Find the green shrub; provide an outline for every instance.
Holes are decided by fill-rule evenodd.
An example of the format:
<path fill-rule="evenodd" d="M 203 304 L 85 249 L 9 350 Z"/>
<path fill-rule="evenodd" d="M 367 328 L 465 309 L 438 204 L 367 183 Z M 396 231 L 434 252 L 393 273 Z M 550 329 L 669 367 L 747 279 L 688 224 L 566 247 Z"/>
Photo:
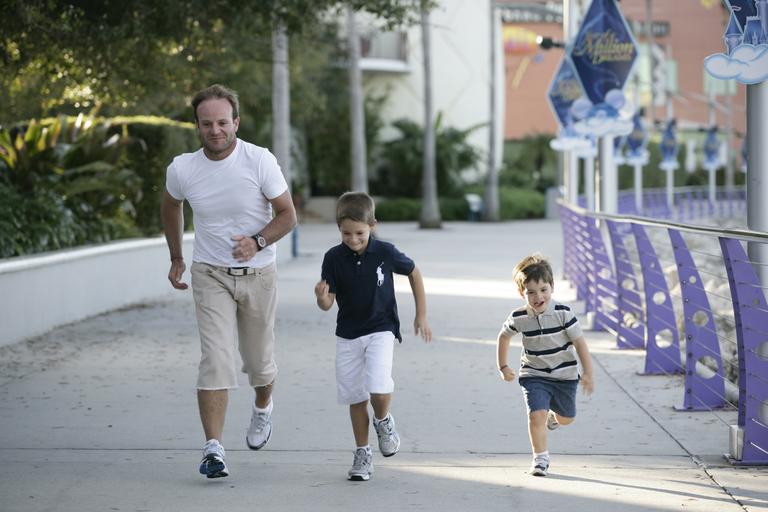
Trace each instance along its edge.
<path fill-rule="evenodd" d="M 558 170 L 558 160 L 557 153 L 548 146 L 552 135 L 531 135 L 519 140 L 512 140 L 504 142 L 504 155 L 502 168 L 499 175 L 499 182 L 501 186 L 533 189 L 543 193 L 556 182 Z"/>
<path fill-rule="evenodd" d="M 389 198 L 377 201 L 376 210 L 376 218 L 380 221 L 415 221 L 419 219 L 422 203 L 420 199 L 408 198 Z M 466 220 L 468 215 L 468 207 L 465 199 L 447 198 L 440 198 L 439 202 L 440 204 L 441 217 L 443 221 Z"/>
<path fill-rule="evenodd" d="M 424 130 L 422 126 L 408 119 L 400 119 L 393 122 L 393 127 L 400 131 L 400 136 L 381 145 L 381 165 L 376 174 L 376 179 L 371 182 L 371 189 L 374 194 L 392 197 L 403 197 L 420 198 L 422 193 L 423 163 L 423 150 Z M 483 125 L 479 125 L 461 130 L 454 127 L 442 127 L 442 116 L 438 115 L 435 121 L 435 159 L 438 193 L 440 197 L 450 197 L 459 198 L 462 194 L 463 183 L 460 177 L 461 172 L 474 167 L 480 162 L 481 152 L 467 141 L 472 132 Z"/>
<path fill-rule="evenodd" d="M 500 187 L 500 220 L 509 220 L 533 218 L 542 218 L 545 214 L 545 195 L 534 190 L 505 187 Z M 418 221 L 421 209 L 421 199 L 397 197 L 399 198 L 386 198 L 378 200 L 376 206 L 376 218 L 380 221 Z M 447 198 L 443 197 L 439 199 L 441 216 L 443 221 L 463 221 L 468 219 L 469 209 L 466 200 L 462 198 Z M 482 189 L 472 188 L 472 192 L 482 194 Z"/>
<path fill-rule="evenodd" d="M 123 118 L 105 119 L 81 116 L 63 117 L 30 122 L 9 128 L 0 128 L 0 251 L 0 257 L 7 257 L 143 235 L 155 235 L 161 232 L 159 209 L 164 188 L 165 169 L 174 155 L 199 148 L 193 125 L 157 118 Z M 187 208 L 185 217 L 188 227 L 191 222 L 191 213 Z"/>
<path fill-rule="evenodd" d="M 501 187 L 499 192 L 500 200 L 500 220 L 507 220 L 533 218 L 542 218 L 545 214 L 545 195 L 535 190 L 505 187 Z"/>
<path fill-rule="evenodd" d="M 135 204 L 135 223 L 138 230 L 145 236 L 154 236 L 162 232 L 162 227 L 159 213 L 165 187 L 165 179 L 166 169 L 174 157 L 182 153 L 196 151 L 200 145 L 194 125 L 190 123 L 183 123 L 164 118 L 147 116 L 113 118 L 112 122 L 115 127 L 124 126 L 131 138 L 139 142 L 128 148 L 127 157 L 130 167 L 142 178 L 141 197 Z M 186 201 L 184 207 L 185 229 L 192 228 L 192 213 Z"/>
<path fill-rule="evenodd" d="M 418 220 L 421 208 L 421 200 L 410 198 L 388 198 L 377 201 L 375 214 L 378 221 L 390 221 L 394 222 L 403 221 L 413 221 Z"/>

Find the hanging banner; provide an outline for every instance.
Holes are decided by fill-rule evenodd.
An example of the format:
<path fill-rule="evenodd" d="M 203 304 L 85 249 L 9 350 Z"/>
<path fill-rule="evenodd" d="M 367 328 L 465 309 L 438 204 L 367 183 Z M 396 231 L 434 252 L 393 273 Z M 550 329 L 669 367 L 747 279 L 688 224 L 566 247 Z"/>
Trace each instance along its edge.
<path fill-rule="evenodd" d="M 676 135 L 676 120 L 670 120 L 662 136 L 662 140 L 660 146 L 662 156 L 662 160 L 659 166 L 663 171 L 672 172 L 679 168 L 679 164 L 677 158 L 678 147 Z"/>
<path fill-rule="evenodd" d="M 720 160 L 720 144 L 717 138 L 717 127 L 710 127 L 708 130 L 704 145 L 704 168 L 708 170 L 719 168 Z"/>
<path fill-rule="evenodd" d="M 568 48 L 567 53 L 586 95 L 585 99 L 574 102 L 572 112 L 578 121 L 575 127 L 577 132 L 600 137 L 610 135 L 627 135 L 632 129 L 632 120 L 622 118 L 619 112 L 626 102 L 623 92 L 624 85 L 631 73 L 638 54 L 637 46 L 626 20 L 619 9 L 616 0 L 593 0 L 584 16 L 584 20 L 572 45 Z"/>
<path fill-rule="evenodd" d="M 643 123 L 641 115 L 638 112 L 633 117 L 633 129 L 626 138 L 626 162 L 631 165 L 647 165 L 649 159 L 649 155 L 647 148 L 648 135 Z"/>
<path fill-rule="evenodd" d="M 760 83 L 768 79 L 768 0 L 726 0 L 731 16 L 723 38 L 726 52 L 711 55 L 705 59 L 705 69 L 713 77 L 719 79 L 733 79 L 746 85 Z"/>
<path fill-rule="evenodd" d="M 547 98 L 550 106 L 558 122 L 561 129 L 571 126 L 573 122 L 572 115 L 570 111 L 571 107 L 576 100 L 583 96 L 583 91 L 580 83 L 571 64 L 567 59 L 563 59 L 548 90 Z"/>
<path fill-rule="evenodd" d="M 571 64 L 567 59 L 563 59 L 548 90 L 547 97 L 548 102 L 558 122 L 560 129 L 558 137 L 550 141 L 550 148 L 559 151 L 569 151 L 587 148 L 590 144 L 585 138 L 577 134 L 572 127 L 574 122 L 571 110 L 574 101 L 584 96 L 580 83 Z"/>

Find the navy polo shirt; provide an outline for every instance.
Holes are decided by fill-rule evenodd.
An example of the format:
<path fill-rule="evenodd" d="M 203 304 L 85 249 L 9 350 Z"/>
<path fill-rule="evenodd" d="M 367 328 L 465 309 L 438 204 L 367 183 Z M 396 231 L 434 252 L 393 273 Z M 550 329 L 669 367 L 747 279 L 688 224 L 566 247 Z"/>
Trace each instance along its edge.
<path fill-rule="evenodd" d="M 393 274 L 409 275 L 415 267 L 414 262 L 390 243 L 381 241 L 371 237 L 368 246 L 363 254 L 359 256 L 343 243 L 336 246 L 327 251 L 324 257 L 321 276 L 329 285 L 330 292 L 335 294 L 335 299 L 338 305 L 336 336 L 348 339 L 353 339 L 376 332 L 391 331 L 398 340 L 402 341 L 394 289 Z"/>

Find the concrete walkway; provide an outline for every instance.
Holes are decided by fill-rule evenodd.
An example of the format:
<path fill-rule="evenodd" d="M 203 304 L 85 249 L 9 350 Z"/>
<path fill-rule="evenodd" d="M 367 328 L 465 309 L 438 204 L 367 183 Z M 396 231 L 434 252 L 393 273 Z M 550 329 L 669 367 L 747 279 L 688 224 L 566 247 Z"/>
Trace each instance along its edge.
<path fill-rule="evenodd" d="M 2 512 L 71 511 L 283 511 L 406 510 L 449 511 L 511 509 L 587 511 L 685 510 L 722 512 L 768 510 L 768 468 L 733 468 L 721 456 L 729 450 L 727 424 L 736 422 L 736 412 L 680 413 L 671 409 L 682 402 L 682 377 L 636 375 L 643 367 L 643 351 L 616 351 L 608 335 L 587 333 L 596 368 L 596 393 L 589 399 L 580 394 L 578 421 L 551 434 L 552 468 L 547 479 L 528 476 L 530 457 L 523 402 L 518 384 L 501 382 L 495 369 L 495 335 L 508 312 L 521 302 L 511 284 L 511 268 L 524 254 L 536 250 L 550 256 L 558 269 L 562 269 L 561 227 L 555 220 L 492 224 L 449 223 L 440 231 L 420 231 L 413 223 L 380 225 L 379 232 L 415 259 L 427 281 L 429 317 L 436 340 L 427 346 L 412 335 L 413 305 L 406 279 L 397 282 L 405 342 L 396 348 L 394 412 L 404 444 L 399 455 L 386 459 L 374 453 L 376 471 L 370 482 L 348 482 L 345 477 L 352 460 L 352 438 L 346 409 L 336 404 L 333 371 L 335 313 L 319 311 L 312 292 L 324 250 L 338 242 L 338 232 L 333 225 L 301 225 L 301 257 L 280 266 L 280 303 L 277 324 L 279 379 L 275 394 L 274 435 L 264 451 L 250 452 L 243 442 L 253 393 L 245 387 L 232 393 L 224 440 L 231 477 L 209 481 L 196 473 L 203 441 L 194 389 L 198 351 L 191 292 L 180 293 L 172 300 L 141 305 L 60 328 L 40 338 L 0 349 L 0 505 Z M 555 292 L 559 300 L 572 300 L 572 290 L 558 282 Z"/>

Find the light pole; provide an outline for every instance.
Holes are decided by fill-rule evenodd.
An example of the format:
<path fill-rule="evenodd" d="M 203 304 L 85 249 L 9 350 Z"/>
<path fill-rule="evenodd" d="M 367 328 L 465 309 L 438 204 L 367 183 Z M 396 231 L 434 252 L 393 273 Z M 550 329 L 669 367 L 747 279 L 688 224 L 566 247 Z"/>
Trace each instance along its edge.
<path fill-rule="evenodd" d="M 765 143 L 765 138 L 768 133 L 767 127 L 768 119 L 768 80 L 757 84 L 747 85 L 747 134 L 748 156 L 747 187 L 747 216 L 748 228 L 755 231 L 768 232 L 768 170 L 768 147 Z M 750 241 L 748 248 L 749 258 L 753 263 L 763 286 L 768 286 L 768 245 Z"/>

